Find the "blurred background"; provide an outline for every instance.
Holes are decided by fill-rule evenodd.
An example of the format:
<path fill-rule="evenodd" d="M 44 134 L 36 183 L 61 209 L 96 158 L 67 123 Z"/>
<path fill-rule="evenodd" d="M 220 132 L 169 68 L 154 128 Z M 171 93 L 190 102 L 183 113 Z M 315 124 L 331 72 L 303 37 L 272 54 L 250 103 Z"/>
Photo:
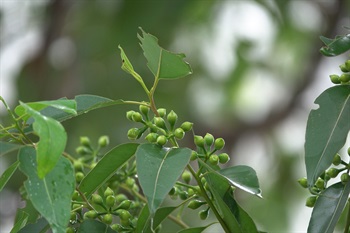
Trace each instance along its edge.
<path fill-rule="evenodd" d="M 26 102 L 57 99 L 63 97 L 72 98 L 80 94 L 95 94 L 113 99 L 136 100 L 146 100 L 143 90 L 133 78 L 122 71 L 118 45 L 122 46 L 137 71 L 150 87 L 154 79 L 148 69 L 136 36 L 140 27 L 157 37 L 161 46 L 171 51 L 185 53 L 194 73 L 184 79 L 160 82 L 156 96 L 157 106 L 172 109 L 179 115 L 179 120 L 195 122 L 194 129 L 196 134 L 204 136 L 207 131 L 226 140 L 226 151 L 231 155 L 231 165 L 246 164 L 257 170 L 264 199 L 237 192 L 237 198 L 243 207 L 253 218 L 261 230 L 271 232 L 306 232 L 311 210 L 304 205 L 308 192 L 297 184 L 297 179 L 305 176 L 303 145 L 308 112 L 314 107 L 313 100 L 331 85 L 328 75 L 333 73 L 340 74 L 338 66 L 347 59 L 346 55 L 333 58 L 322 57 L 319 50 L 322 45 L 319 39 L 320 34 L 332 38 L 336 35 L 350 33 L 342 26 L 350 26 L 350 0 L 257 0 L 253 1 L 223 0 L 88 0 L 0 0 L 0 94 L 13 109 L 19 100 Z M 64 123 L 69 139 L 67 151 L 73 154 L 81 136 L 88 136 L 95 142 L 100 135 L 109 135 L 113 146 L 127 141 L 126 132 L 133 124 L 125 119 L 125 110 L 135 110 L 135 106 L 115 106 L 91 112 Z M 17 191 L 24 178 L 19 172 L 0 194 L 0 232 L 9 232 L 12 226 L 14 213 L 21 203 Z M 14 161 L 16 154 L 0 157 L 0 174 Z M 1 124 L 9 124 L 5 108 L 0 105 Z M 189 222 L 201 223 L 194 211 Z M 206 232 L 222 232 L 215 225 Z M 184 141 L 183 145 L 193 147 L 192 141 Z"/>

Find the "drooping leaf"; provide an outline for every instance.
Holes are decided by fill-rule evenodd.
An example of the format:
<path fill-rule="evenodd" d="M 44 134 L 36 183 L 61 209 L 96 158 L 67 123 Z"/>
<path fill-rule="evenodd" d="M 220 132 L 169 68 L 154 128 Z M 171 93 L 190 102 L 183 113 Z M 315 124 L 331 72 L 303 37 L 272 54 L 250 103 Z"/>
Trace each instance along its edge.
<path fill-rule="evenodd" d="M 200 233 L 202 232 L 209 227 L 214 224 L 215 224 L 217 223 L 212 223 L 206 226 L 201 227 L 197 227 L 181 230 L 177 232 L 179 233 Z"/>
<path fill-rule="evenodd" d="M 3 173 L 0 178 L 0 192 L 1 192 L 3 188 L 11 177 L 12 177 L 13 173 L 17 170 L 17 168 L 19 165 L 19 161 L 17 161 L 14 163 L 6 169 Z"/>
<path fill-rule="evenodd" d="M 314 102 L 319 105 L 319 108 L 310 112 L 307 123 L 305 142 L 305 163 L 306 165 L 308 184 L 311 188 L 317 179 L 331 164 L 335 154 L 343 147 L 350 129 L 350 85 L 342 85 L 338 86 L 332 87 L 323 92 Z"/>
<path fill-rule="evenodd" d="M 12 233 L 16 233 L 26 225 L 28 219 L 28 215 L 27 213 L 23 211 L 19 211 L 17 214 L 14 225 L 11 231 L 9 232 Z"/>
<path fill-rule="evenodd" d="M 115 147 L 105 154 L 102 158 L 97 164 L 84 178 L 81 182 L 79 186 L 80 191 L 84 193 L 88 197 L 102 185 L 126 162 L 134 155 L 139 144 L 133 143 L 128 143 L 126 144 L 122 144 Z"/>
<path fill-rule="evenodd" d="M 17 150 L 22 147 L 24 146 L 22 145 L 16 144 L 0 141 L 0 156 L 4 155 L 13 151 Z"/>
<path fill-rule="evenodd" d="M 71 199 L 75 186 L 74 170 L 71 163 L 65 158 L 61 156 L 55 167 L 42 179 L 37 175 L 36 151 L 30 147 L 25 147 L 20 149 L 19 153 L 20 169 L 28 178 L 24 183 L 25 188 L 29 199 L 38 212 L 48 221 L 54 233 L 64 233 L 70 218 Z"/>
<path fill-rule="evenodd" d="M 254 222 L 251 218 L 237 203 L 232 195 L 230 185 L 226 178 L 215 173 L 206 173 L 205 177 L 211 189 L 210 189 L 215 198 L 214 197 L 216 207 L 217 207 L 222 218 L 224 222 L 225 226 L 222 226 L 229 232 L 249 232 L 253 233 L 258 232 L 256 226 Z"/>
<path fill-rule="evenodd" d="M 51 118 L 47 117 L 43 115 L 39 112 L 34 110 L 26 104 L 21 103 L 27 113 L 33 117 L 35 121 L 33 124 L 33 128 L 34 130 L 40 138 L 36 148 L 37 152 L 38 176 L 42 178 L 55 167 L 55 166 L 66 146 L 67 136 L 65 131 L 62 125 L 57 121 Z"/>
<path fill-rule="evenodd" d="M 109 226 L 99 221 L 95 220 L 84 220 L 84 221 L 80 226 L 78 232 L 79 233 L 90 233 L 94 232 L 99 233 L 116 233 L 116 231 L 112 230 Z"/>
<path fill-rule="evenodd" d="M 46 233 L 49 228 L 49 225 L 45 218 L 40 218 L 37 222 L 29 224 L 22 228 L 18 233 Z"/>
<path fill-rule="evenodd" d="M 334 39 L 333 40 L 322 36 L 322 37 L 319 38 L 324 42 L 326 46 L 322 47 L 320 50 L 321 53 L 326 56 L 336 56 L 341 54 L 349 50 L 350 50 L 350 34 L 346 34 L 348 35 L 340 36 L 339 36 Z"/>
<path fill-rule="evenodd" d="M 192 73 L 192 70 L 189 64 L 183 60 L 186 56 L 183 54 L 176 54 L 168 51 L 162 48 L 158 44 L 158 39 L 154 36 L 150 34 L 145 32 L 140 28 L 142 32 L 142 36 L 138 35 L 144 54 L 148 62 L 147 64 L 154 76 L 160 79 L 174 79 L 182 77 Z"/>
<path fill-rule="evenodd" d="M 349 196 L 350 190 L 350 182 L 347 182 L 345 185 L 340 182 L 335 184 L 334 184 L 326 189 L 325 191 L 321 193 L 316 202 L 311 216 L 308 228 L 308 233 L 323 233 L 334 232 L 334 229 L 345 206 Z"/>
<path fill-rule="evenodd" d="M 141 81 L 141 77 L 140 76 L 134 69 L 131 63 L 125 53 L 121 46 L 118 46 L 118 47 L 121 51 L 122 66 L 121 68 L 126 72 L 130 74 L 135 77 L 138 81 Z"/>
<path fill-rule="evenodd" d="M 40 111 L 45 108 L 50 107 L 57 109 L 72 115 L 75 116 L 77 115 L 76 106 L 76 102 L 75 100 L 71 100 L 64 98 L 61 99 L 49 101 L 42 101 L 36 102 L 26 103 L 29 107 L 36 111 Z M 15 113 L 19 116 L 23 116 L 26 112 L 26 110 L 23 105 L 18 105 L 15 109 Z M 29 116 L 23 118 L 25 119 L 25 120 L 29 118 Z"/>
<path fill-rule="evenodd" d="M 154 144 L 143 144 L 138 147 L 136 152 L 137 174 L 143 191 L 147 199 L 150 212 L 152 216 L 158 208 L 181 174 L 188 163 L 191 155 L 191 150 L 187 148 L 164 148 Z"/>

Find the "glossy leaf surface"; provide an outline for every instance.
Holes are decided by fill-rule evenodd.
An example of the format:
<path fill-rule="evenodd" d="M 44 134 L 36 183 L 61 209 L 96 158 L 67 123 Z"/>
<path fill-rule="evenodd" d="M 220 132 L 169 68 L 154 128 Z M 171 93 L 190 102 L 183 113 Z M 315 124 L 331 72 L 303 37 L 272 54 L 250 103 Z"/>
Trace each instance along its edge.
<path fill-rule="evenodd" d="M 325 191 L 321 193 L 316 202 L 312 213 L 308 228 L 308 233 L 328 233 L 334 232 L 334 229 L 345 206 L 349 196 L 350 190 L 350 181 L 345 185 L 340 182 L 335 184 L 334 184 L 326 189 Z"/>
<path fill-rule="evenodd" d="M 99 221 L 93 220 L 85 220 L 80 226 L 78 232 L 79 233 L 90 233 L 94 232 L 99 233 L 116 233 L 116 231 L 112 230 L 109 226 Z"/>
<path fill-rule="evenodd" d="M 180 233 L 200 233 L 202 232 L 209 227 L 214 224 L 216 223 L 212 223 L 206 226 L 201 227 L 197 227 L 186 229 L 179 231 L 177 232 Z"/>
<path fill-rule="evenodd" d="M 182 59 L 186 58 L 184 54 L 176 54 L 168 51 L 162 48 L 158 44 L 158 39 L 154 36 L 150 34 L 145 32 L 141 29 L 143 35 L 138 35 L 144 54 L 148 62 L 147 64 L 154 76 L 160 79 L 173 79 L 183 77 L 187 75 L 192 73 L 192 70 L 189 64 Z"/>
<path fill-rule="evenodd" d="M 17 169 L 19 165 L 19 161 L 17 161 L 14 163 L 6 169 L 3 173 L 0 178 L 0 192 L 1 192 L 3 188 L 11 177 L 12 177 L 13 174 Z"/>
<path fill-rule="evenodd" d="M 343 147 L 350 129 L 350 85 L 341 85 L 339 86 L 331 87 L 322 93 L 314 102 L 319 105 L 319 108 L 310 112 L 307 123 L 305 143 L 305 162 L 306 166 L 308 183 L 309 187 L 313 186 L 313 185 L 317 179 L 331 164 L 335 154 Z"/>
<path fill-rule="evenodd" d="M 45 218 L 40 218 L 37 222 L 29 224 L 28 224 L 19 231 L 18 233 L 46 233 L 49 227 L 49 225 Z"/>
<path fill-rule="evenodd" d="M 102 158 L 97 164 L 84 178 L 81 182 L 79 186 L 80 191 L 84 193 L 88 197 L 102 185 L 127 161 L 134 155 L 139 144 L 133 143 L 128 143 L 126 144 L 122 144 L 115 147 L 105 154 Z"/>
<path fill-rule="evenodd" d="M 14 225 L 10 233 L 16 233 L 26 225 L 28 218 L 28 214 L 25 212 L 21 210 L 17 213 L 17 214 Z"/>
<path fill-rule="evenodd" d="M 64 233 L 70 217 L 71 199 L 75 186 L 74 170 L 71 163 L 65 158 L 61 156 L 55 168 L 42 179 L 39 178 L 37 173 L 36 152 L 32 147 L 24 147 L 19 152 L 20 170 L 29 178 L 24 182 L 24 186 L 27 192 L 29 199 L 38 212 L 48 221 L 54 233 Z"/>
<path fill-rule="evenodd" d="M 342 36 L 338 36 L 334 39 L 330 39 L 322 36 L 320 38 L 325 44 L 327 46 L 322 47 L 320 50 L 321 53 L 326 56 L 336 56 L 341 54 L 349 50 L 350 50 L 350 34 L 349 34 Z"/>
<path fill-rule="evenodd" d="M 152 216 L 158 208 L 181 174 L 188 163 L 191 155 L 191 150 L 187 148 L 163 148 L 154 144 L 143 144 L 138 147 L 136 152 L 137 172 L 141 187 L 147 199 L 150 212 Z"/>
<path fill-rule="evenodd" d="M 33 128 L 35 133 L 40 137 L 40 139 L 36 147 L 37 153 L 38 177 L 42 178 L 55 167 L 56 164 L 65 148 L 67 140 L 67 135 L 62 125 L 57 121 L 51 118 L 47 117 L 43 115 L 39 112 L 34 110 L 26 104 L 22 103 L 20 104 L 25 108 L 26 112 L 34 118 Z"/>

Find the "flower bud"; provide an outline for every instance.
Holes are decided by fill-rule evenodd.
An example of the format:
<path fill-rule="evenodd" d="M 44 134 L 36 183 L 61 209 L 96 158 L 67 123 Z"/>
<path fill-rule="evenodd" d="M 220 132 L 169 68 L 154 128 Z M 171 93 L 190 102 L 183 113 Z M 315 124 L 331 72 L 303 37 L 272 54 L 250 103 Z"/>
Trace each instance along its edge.
<path fill-rule="evenodd" d="M 130 177 L 128 177 L 125 182 L 126 185 L 130 188 L 132 188 L 133 187 L 135 183 L 135 179 L 134 179 Z"/>
<path fill-rule="evenodd" d="M 164 119 L 160 117 L 154 117 L 154 122 L 157 127 L 164 129 L 166 128 Z"/>
<path fill-rule="evenodd" d="M 192 179 L 192 175 L 189 171 L 185 170 L 182 174 L 182 180 L 186 183 L 188 184 L 191 180 Z"/>
<path fill-rule="evenodd" d="M 84 146 L 89 147 L 91 146 L 91 143 L 89 138 L 85 136 L 81 136 L 83 137 L 80 137 L 80 144 Z"/>
<path fill-rule="evenodd" d="M 178 139 L 180 140 L 184 137 L 185 133 L 183 129 L 181 128 L 177 128 L 174 132 L 174 136 Z"/>
<path fill-rule="evenodd" d="M 138 112 L 134 112 L 132 116 L 132 121 L 137 122 L 142 122 L 143 120 L 142 115 Z"/>
<path fill-rule="evenodd" d="M 129 213 L 130 212 L 124 209 L 120 209 L 119 211 L 118 209 L 118 214 L 121 220 L 129 220 L 131 216 L 131 214 Z"/>
<path fill-rule="evenodd" d="M 210 154 L 209 161 L 212 165 L 217 165 L 219 161 L 219 159 L 218 155 L 215 154 L 212 154 L 211 156 Z"/>
<path fill-rule="evenodd" d="M 347 173 L 343 173 L 341 176 L 341 181 L 344 185 L 345 184 L 350 180 L 349 174 Z"/>
<path fill-rule="evenodd" d="M 98 145 L 102 148 L 107 146 L 109 143 L 109 137 L 105 135 L 106 136 L 101 136 L 98 141 Z"/>
<path fill-rule="evenodd" d="M 106 197 L 106 206 L 109 208 L 114 206 L 116 202 L 116 199 L 114 195 L 110 195 Z"/>
<path fill-rule="evenodd" d="M 75 177 L 76 181 L 79 183 L 82 181 L 85 176 L 84 173 L 80 172 L 76 172 Z"/>
<path fill-rule="evenodd" d="M 328 175 L 332 178 L 334 178 L 338 175 L 340 171 L 338 169 L 334 168 L 330 168 L 326 173 Z"/>
<path fill-rule="evenodd" d="M 195 135 L 194 138 L 194 142 L 196 146 L 200 147 L 204 147 L 204 138 L 201 136 Z"/>
<path fill-rule="evenodd" d="M 114 191 L 109 187 L 107 187 L 104 192 L 104 197 L 111 196 L 109 195 L 114 195 Z"/>
<path fill-rule="evenodd" d="M 332 163 L 336 166 L 340 165 L 342 160 L 341 159 L 340 155 L 337 153 L 334 157 Z"/>
<path fill-rule="evenodd" d="M 113 218 L 112 214 L 105 214 L 102 219 L 102 223 L 103 222 L 108 225 L 112 223 L 113 219 Z"/>
<path fill-rule="evenodd" d="M 157 141 L 157 137 L 160 136 L 156 133 L 149 133 L 145 138 L 148 142 L 153 143 Z"/>
<path fill-rule="evenodd" d="M 149 107 L 144 105 L 140 105 L 139 107 L 139 111 L 146 116 L 148 115 L 149 111 Z"/>
<path fill-rule="evenodd" d="M 86 155 L 91 153 L 90 149 L 84 146 L 80 146 L 76 148 L 76 153 L 80 155 Z"/>
<path fill-rule="evenodd" d="M 175 124 L 178 118 L 177 114 L 172 110 L 171 111 L 167 116 L 167 120 L 169 123 L 172 128 Z"/>
<path fill-rule="evenodd" d="M 308 188 L 307 179 L 308 178 L 303 177 L 305 178 L 300 178 L 298 181 L 299 184 L 304 188 Z"/>
<path fill-rule="evenodd" d="M 305 204 L 307 207 L 312 207 L 310 208 L 314 207 L 315 203 L 317 199 L 317 196 L 312 196 L 308 197 Z"/>
<path fill-rule="evenodd" d="M 350 72 L 350 69 L 349 71 L 345 63 L 343 65 L 342 63 L 339 67 L 342 72 Z"/>
<path fill-rule="evenodd" d="M 130 120 L 131 121 L 133 121 L 132 117 L 135 112 L 136 111 L 131 110 L 126 113 L 126 118 Z"/>
<path fill-rule="evenodd" d="M 130 130 L 129 128 L 127 135 L 129 140 L 134 140 L 138 138 L 139 133 L 139 129 L 137 128 L 131 128 Z"/>
<path fill-rule="evenodd" d="M 83 218 L 86 219 L 95 219 L 98 215 L 96 211 L 92 210 L 85 212 Z"/>
<path fill-rule="evenodd" d="M 207 218 L 209 215 L 209 209 L 205 210 L 201 210 L 199 213 L 199 216 L 201 220 L 203 220 L 207 219 Z"/>
<path fill-rule="evenodd" d="M 123 201 L 128 199 L 126 195 L 122 194 L 119 194 L 114 197 L 116 197 L 116 201 L 119 203 L 123 202 Z"/>
<path fill-rule="evenodd" d="M 83 166 L 84 166 L 82 161 L 78 160 L 75 160 L 73 163 L 74 170 L 77 171 L 83 171 Z"/>
<path fill-rule="evenodd" d="M 340 75 L 339 80 L 344 83 L 346 83 L 350 81 L 350 74 L 346 73 L 344 73 Z"/>
<path fill-rule="evenodd" d="M 331 80 L 332 83 L 336 84 L 340 84 L 342 82 L 339 80 L 339 76 L 334 74 L 329 76 Z"/>
<path fill-rule="evenodd" d="M 118 205 L 117 209 L 123 209 L 128 210 L 130 207 L 132 203 L 132 201 L 130 200 L 125 200 L 123 201 Z"/>
<path fill-rule="evenodd" d="M 191 130 L 193 126 L 193 123 L 187 121 L 181 124 L 183 125 L 179 126 L 186 132 Z"/>
<path fill-rule="evenodd" d="M 206 145 L 211 146 L 213 144 L 214 140 L 214 138 L 212 134 L 208 133 L 204 136 L 204 138 Z"/>
<path fill-rule="evenodd" d="M 226 153 L 222 153 L 218 155 L 219 157 L 219 161 L 222 165 L 223 164 L 227 163 L 230 159 L 229 155 Z"/>
<path fill-rule="evenodd" d="M 345 63 L 346 70 L 347 69 L 350 73 L 350 60 L 347 60 Z"/>
<path fill-rule="evenodd" d="M 99 205 L 103 205 L 103 200 L 101 196 L 97 194 L 92 194 L 92 203 Z"/>
<path fill-rule="evenodd" d="M 225 143 L 225 142 L 223 138 L 217 138 L 214 143 L 214 144 L 216 150 L 220 150 L 224 147 Z"/>
<path fill-rule="evenodd" d="M 166 109 L 164 108 L 159 108 L 157 111 L 160 117 L 164 117 L 166 114 Z"/>
<path fill-rule="evenodd" d="M 318 178 L 315 184 L 315 186 L 321 190 L 323 190 L 325 187 L 325 183 L 323 179 L 319 178 Z"/>
<path fill-rule="evenodd" d="M 161 146 L 165 145 L 167 143 L 167 139 L 164 135 L 160 135 L 157 139 L 157 144 Z"/>
<path fill-rule="evenodd" d="M 191 154 L 190 160 L 193 161 L 197 159 L 198 155 L 196 151 L 192 151 Z"/>
<path fill-rule="evenodd" d="M 188 205 L 188 208 L 193 209 L 193 210 L 198 208 L 207 203 L 202 201 L 196 200 L 191 200 Z"/>

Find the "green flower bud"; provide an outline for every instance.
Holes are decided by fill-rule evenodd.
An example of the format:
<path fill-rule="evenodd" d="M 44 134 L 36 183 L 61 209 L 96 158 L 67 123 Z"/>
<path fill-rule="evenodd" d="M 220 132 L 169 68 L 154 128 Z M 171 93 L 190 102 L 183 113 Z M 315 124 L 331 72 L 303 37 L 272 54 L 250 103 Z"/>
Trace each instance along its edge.
<path fill-rule="evenodd" d="M 145 138 L 148 142 L 152 143 L 156 142 L 157 138 L 159 135 L 156 133 L 149 133 Z"/>
<path fill-rule="evenodd" d="M 92 199 L 91 197 L 92 203 L 99 205 L 103 205 L 103 200 L 101 196 L 97 194 L 92 194 Z"/>
<path fill-rule="evenodd" d="M 76 148 L 76 153 L 80 155 L 86 155 L 91 153 L 91 150 L 88 148 L 84 146 L 80 146 Z"/>
<path fill-rule="evenodd" d="M 177 128 L 174 132 L 174 136 L 178 139 L 180 140 L 184 137 L 185 133 L 183 129 L 181 128 Z"/>
<path fill-rule="evenodd" d="M 345 184 L 350 180 L 349 174 L 348 173 L 345 173 L 341 174 L 341 181 L 344 185 Z"/>
<path fill-rule="evenodd" d="M 157 139 L 157 144 L 161 146 L 165 145 L 167 143 L 167 139 L 164 135 L 160 135 Z"/>
<path fill-rule="evenodd" d="M 334 178 L 338 175 L 340 171 L 338 169 L 334 168 L 330 168 L 326 173 L 328 175 L 332 178 Z"/>
<path fill-rule="evenodd" d="M 84 168 L 83 162 L 79 160 L 75 160 L 73 163 L 74 170 L 77 171 L 83 171 L 83 166 Z"/>
<path fill-rule="evenodd" d="M 139 134 L 139 132 L 140 132 L 138 128 L 131 128 L 130 130 L 129 128 L 127 135 L 129 140 L 136 140 L 138 138 Z"/>
<path fill-rule="evenodd" d="M 75 212 L 71 212 L 70 216 L 70 220 L 71 222 L 75 222 L 77 219 L 77 213 Z"/>
<path fill-rule="evenodd" d="M 222 165 L 223 164 L 227 163 L 230 159 L 229 155 L 226 153 L 222 153 L 218 155 L 219 157 L 219 161 Z"/>
<path fill-rule="evenodd" d="M 171 111 L 167 116 L 167 120 L 169 123 L 172 128 L 175 124 L 178 118 L 177 114 L 172 110 Z"/>
<path fill-rule="evenodd" d="M 201 136 L 199 136 L 195 135 L 194 138 L 194 142 L 196 146 L 200 147 L 204 147 L 204 138 Z"/>
<path fill-rule="evenodd" d="M 113 224 L 109 227 L 111 227 L 111 229 L 117 232 L 121 232 L 125 229 L 119 224 Z"/>
<path fill-rule="evenodd" d="M 166 114 L 166 109 L 164 108 L 159 108 L 157 111 L 160 117 L 164 117 Z"/>
<path fill-rule="evenodd" d="M 193 210 L 198 208 L 207 203 L 202 201 L 196 200 L 191 200 L 188 205 L 188 208 L 193 209 Z"/>
<path fill-rule="evenodd" d="M 132 117 L 135 112 L 136 111 L 131 110 L 126 113 L 126 118 L 130 120 L 131 121 L 133 121 Z"/>
<path fill-rule="evenodd" d="M 349 156 L 350 156 L 350 146 L 347 151 Z"/>
<path fill-rule="evenodd" d="M 164 129 L 166 128 L 164 119 L 160 117 L 154 117 L 154 122 L 157 127 Z"/>
<path fill-rule="evenodd" d="M 180 191 L 179 194 L 180 199 L 182 200 L 186 200 L 188 197 L 188 193 L 185 191 Z"/>
<path fill-rule="evenodd" d="M 211 146 L 214 142 L 214 138 L 212 134 L 208 133 L 204 136 L 204 138 L 206 145 Z"/>
<path fill-rule="evenodd" d="M 79 192 L 76 190 L 75 189 L 72 196 L 72 200 L 77 200 L 79 197 Z"/>
<path fill-rule="evenodd" d="M 201 220 L 203 220 L 207 219 L 207 218 L 209 215 L 209 209 L 205 210 L 201 210 L 199 213 L 199 216 Z"/>
<path fill-rule="evenodd" d="M 129 220 L 132 215 L 129 213 L 130 212 L 124 209 L 120 209 L 119 211 L 118 209 L 118 214 L 120 218 L 120 219 L 126 221 L 124 220 Z"/>
<path fill-rule="evenodd" d="M 192 151 L 191 155 L 190 160 L 193 161 L 197 159 L 198 155 L 196 151 Z"/>
<path fill-rule="evenodd" d="M 126 185 L 130 188 L 132 188 L 133 187 L 135 183 L 135 179 L 134 179 L 130 177 L 128 177 L 125 182 Z"/>
<path fill-rule="evenodd" d="M 116 202 L 116 199 L 114 195 L 110 195 L 106 197 L 106 206 L 109 208 L 114 206 Z"/>
<path fill-rule="evenodd" d="M 315 185 L 318 189 L 323 190 L 325 187 L 325 183 L 323 179 L 319 178 L 318 178 L 315 184 Z"/>
<path fill-rule="evenodd" d="M 109 195 L 114 195 L 114 191 L 109 187 L 107 187 L 104 192 L 104 197 L 111 196 Z"/>
<path fill-rule="evenodd" d="M 314 207 L 315 203 L 317 199 L 317 196 L 311 196 L 306 199 L 306 204 L 304 204 L 308 207 L 312 207 L 310 208 Z"/>
<path fill-rule="evenodd" d="M 217 138 L 214 143 L 214 144 L 216 150 L 220 150 L 224 147 L 225 143 L 225 142 L 223 138 Z"/>
<path fill-rule="evenodd" d="M 124 201 L 124 200 L 128 200 L 127 196 L 123 194 L 119 194 L 115 196 L 117 202 L 120 203 Z"/>
<path fill-rule="evenodd" d="M 176 187 L 173 187 L 169 192 L 168 194 L 171 196 L 176 194 Z"/>
<path fill-rule="evenodd" d="M 85 176 L 84 173 L 80 172 L 76 172 L 75 177 L 76 181 L 79 183 L 82 181 Z"/>
<path fill-rule="evenodd" d="M 148 115 L 149 111 L 149 107 L 144 105 L 140 105 L 139 107 L 139 111 L 146 116 Z"/>
<path fill-rule="evenodd" d="M 346 83 L 350 81 L 350 74 L 346 73 L 344 73 L 340 75 L 339 80 L 342 82 Z"/>
<path fill-rule="evenodd" d="M 130 200 L 125 200 L 123 201 L 118 205 L 117 209 L 123 209 L 128 210 L 130 207 L 132 203 L 132 201 Z"/>
<path fill-rule="evenodd" d="M 132 121 L 137 122 L 142 122 L 143 120 L 142 115 L 138 112 L 134 112 L 132 116 Z"/>
<path fill-rule="evenodd" d="M 218 155 L 215 154 L 212 154 L 211 156 L 210 154 L 209 161 L 212 165 L 217 165 L 219 161 L 219 159 Z"/>
<path fill-rule="evenodd" d="M 188 184 L 191 180 L 192 179 L 192 175 L 189 171 L 185 170 L 182 174 L 182 176 L 181 176 L 183 181 Z"/>
<path fill-rule="evenodd" d="M 108 225 L 112 223 L 113 219 L 113 218 L 112 214 L 105 214 L 102 219 L 102 223 L 103 222 Z"/>
<path fill-rule="evenodd" d="M 336 154 L 333 159 L 332 163 L 336 166 L 340 165 L 342 160 L 339 154 Z"/>
<path fill-rule="evenodd" d="M 339 76 L 334 74 L 329 76 L 331 80 L 332 83 L 336 84 L 340 84 L 342 82 L 339 80 Z"/>
<path fill-rule="evenodd" d="M 346 64 L 344 63 L 345 64 L 341 64 L 339 67 L 342 72 L 349 72 L 350 70 L 348 70 Z"/>
<path fill-rule="evenodd" d="M 179 126 L 186 132 L 191 130 L 193 126 L 193 123 L 187 121 L 181 124 L 183 125 Z"/>
<path fill-rule="evenodd" d="M 103 148 L 104 147 L 106 147 L 109 143 L 109 137 L 105 135 L 106 136 L 101 136 L 98 141 L 98 145 Z"/>
<path fill-rule="evenodd" d="M 81 137 L 80 138 L 80 144 L 86 147 L 90 147 L 91 145 L 90 139 L 88 137 L 84 136 L 83 136 Z"/>
<path fill-rule="evenodd" d="M 66 233 L 75 233 L 75 232 L 74 228 L 70 227 L 69 227 L 67 228 L 66 229 Z"/>
<path fill-rule="evenodd" d="M 187 193 L 188 191 L 188 196 L 190 197 L 194 195 L 195 195 L 195 191 L 191 188 L 188 188 Z"/>
<path fill-rule="evenodd" d="M 300 178 L 298 181 L 299 184 L 304 188 L 308 188 L 307 178 L 303 177 L 305 178 Z"/>
<path fill-rule="evenodd" d="M 86 219 L 95 219 L 98 215 L 96 211 L 92 210 L 85 212 L 83 218 Z"/>
<path fill-rule="evenodd" d="M 345 63 L 346 70 L 347 69 L 350 73 L 350 60 L 347 60 Z"/>

